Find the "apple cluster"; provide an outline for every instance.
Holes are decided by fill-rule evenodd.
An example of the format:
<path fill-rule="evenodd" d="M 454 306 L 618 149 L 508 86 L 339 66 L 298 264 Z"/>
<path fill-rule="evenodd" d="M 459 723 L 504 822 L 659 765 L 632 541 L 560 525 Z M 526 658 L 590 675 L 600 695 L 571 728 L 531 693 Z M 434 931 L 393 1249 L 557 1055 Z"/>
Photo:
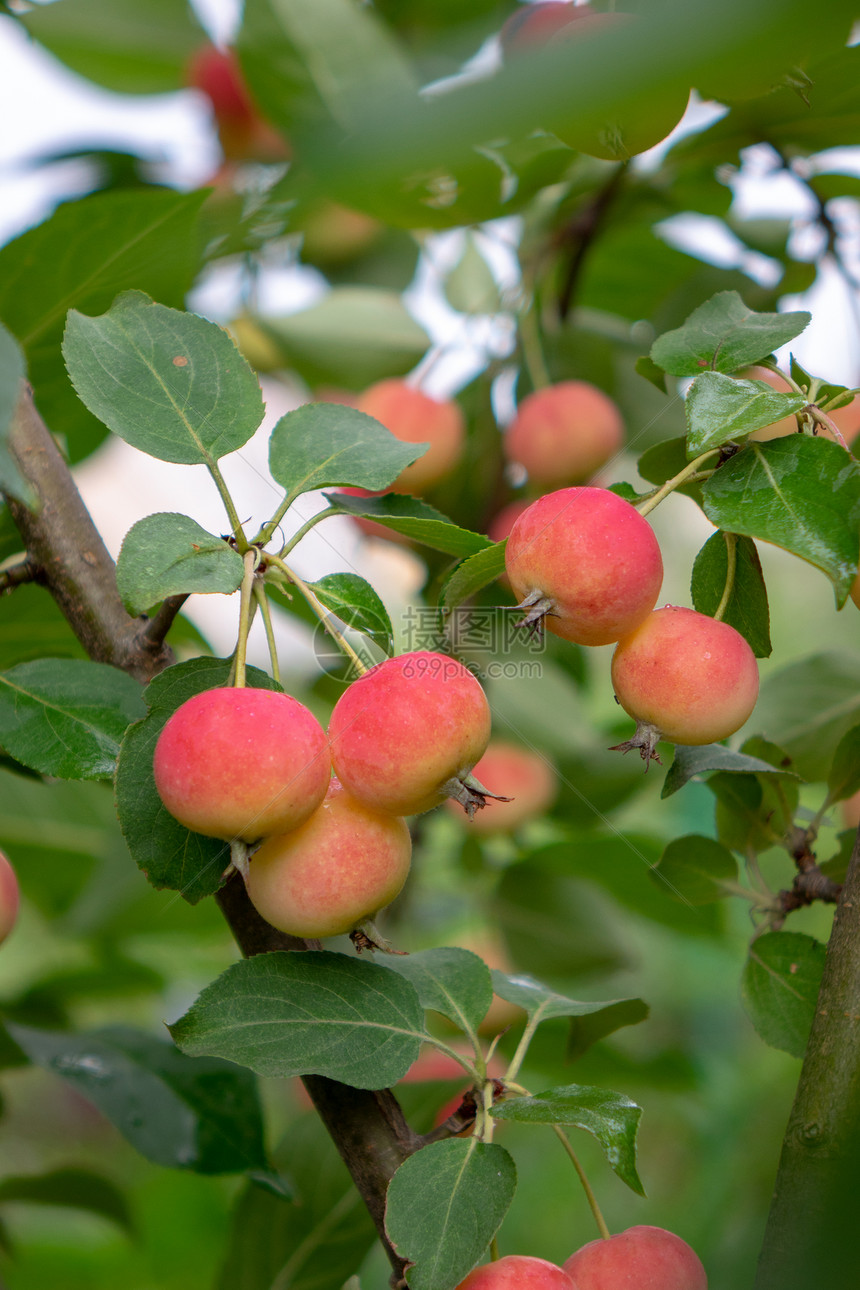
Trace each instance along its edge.
<path fill-rule="evenodd" d="M 758 667 L 749 644 L 731 625 L 691 609 L 673 606 L 655 609 L 664 577 L 660 548 L 650 524 L 630 502 L 608 489 L 588 483 L 623 445 L 623 424 L 617 407 L 605 393 L 587 382 L 568 380 L 537 389 L 522 400 L 504 438 L 503 449 L 509 464 L 525 470 L 530 487 L 552 488 L 534 501 L 514 501 L 498 515 L 489 535 L 496 541 L 506 538 L 505 577 L 524 611 L 523 624 L 586 646 L 616 644 L 611 676 L 619 705 L 638 722 L 634 736 L 616 747 L 625 752 L 635 747 L 649 763 L 661 738 L 687 746 L 723 740 L 741 727 L 750 715 L 758 695 Z M 429 451 L 394 483 L 395 491 L 422 492 L 452 471 L 462 451 L 463 419 L 455 402 L 435 400 L 398 380 L 388 380 L 366 389 L 357 404 L 405 442 L 429 441 Z M 499 826 L 497 809 L 476 818 L 490 830 Z M 567 11 L 569 5 L 535 6 Z"/>
<path fill-rule="evenodd" d="M 721 740 L 738 730 L 751 714 L 758 695 L 758 670 L 753 652 L 746 640 L 729 624 L 688 608 L 669 606 L 655 609 L 663 578 L 662 554 L 650 524 L 631 503 L 608 489 L 591 486 L 575 486 L 548 493 L 527 507 L 514 521 L 507 542 L 505 557 L 507 577 L 524 613 L 523 623 L 535 630 L 545 629 L 563 638 L 584 645 L 616 644 L 612 665 L 612 682 L 619 704 L 637 723 L 636 733 L 618 749 L 637 748 L 646 762 L 656 756 L 656 744 L 662 738 L 685 745 L 701 745 Z"/>
<path fill-rule="evenodd" d="M 247 891 L 258 912 L 274 927 L 301 938 L 328 937 L 356 930 L 394 899 L 406 882 L 411 862 L 411 835 L 403 817 L 424 812 L 453 797 L 471 815 L 490 795 L 470 773 L 490 742 L 490 710 L 483 689 L 472 673 L 455 659 L 428 651 L 416 651 L 380 662 L 348 687 L 333 710 L 327 734 L 307 707 L 283 692 L 249 687 L 223 687 L 204 691 L 187 700 L 168 719 L 156 743 L 153 764 L 155 783 L 163 805 L 176 820 L 197 833 L 254 848 L 245 868 Z"/>
<path fill-rule="evenodd" d="M 476 1268 L 461 1282 L 457 1290 L 621 1290 L 622 1286 L 641 1290 L 707 1290 L 707 1279 L 703 1265 L 691 1247 L 673 1232 L 654 1226 L 638 1225 L 617 1234 L 590 1242 L 576 1251 L 560 1266 L 537 1257 L 510 1255 Z"/>

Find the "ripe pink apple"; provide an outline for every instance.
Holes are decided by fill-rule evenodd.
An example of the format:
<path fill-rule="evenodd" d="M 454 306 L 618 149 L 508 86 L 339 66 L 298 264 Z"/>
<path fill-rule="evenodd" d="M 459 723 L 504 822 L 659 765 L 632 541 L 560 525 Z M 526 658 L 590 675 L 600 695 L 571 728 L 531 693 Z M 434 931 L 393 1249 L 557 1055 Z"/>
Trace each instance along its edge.
<path fill-rule="evenodd" d="M 167 721 L 156 744 L 154 763 L 155 784 L 167 810 L 189 829 L 208 836 L 254 842 L 262 836 L 295 828 L 308 818 L 324 798 L 330 781 L 331 763 L 325 733 L 312 713 L 294 698 L 283 693 L 255 688 L 221 687 L 198 693 L 179 707 Z"/>
<path fill-rule="evenodd" d="M 555 488 L 587 481 L 620 449 L 625 434 L 618 406 L 602 391 L 586 381 L 565 381 L 534 391 L 522 400 L 504 439 L 504 451 L 508 460 L 524 467 L 531 483 L 544 488 Z"/>
<path fill-rule="evenodd" d="M 475 814 L 468 825 L 469 830 L 483 835 L 501 831 L 512 831 L 528 820 L 540 815 L 554 800 L 558 786 L 556 771 L 544 756 L 520 745 L 499 740 L 491 741 L 486 751 L 474 768 L 474 774 L 479 782 L 490 784 L 510 801 L 488 800 L 484 808 Z M 445 804 L 448 809 L 457 812 L 454 803 L 449 800 Z"/>
<path fill-rule="evenodd" d="M 398 379 L 387 379 L 372 385 L 361 394 L 357 401 L 359 410 L 377 419 L 397 438 L 407 443 L 429 443 L 430 447 L 418 460 L 404 470 L 392 486 L 393 491 L 421 495 L 448 475 L 461 458 L 465 433 L 464 417 L 459 406 L 454 400 L 437 400 Z"/>
<path fill-rule="evenodd" d="M 189 62 L 186 72 L 186 84 L 203 92 L 210 101 L 222 149 L 228 161 L 256 160 L 277 161 L 288 157 L 289 151 L 283 139 L 261 115 L 252 101 L 234 50 L 206 44 L 196 50 Z"/>
<path fill-rule="evenodd" d="M 457 1290 L 581 1290 L 573 1278 L 557 1265 L 540 1258 L 516 1255 L 509 1255 L 476 1268 L 458 1285 Z"/>
<path fill-rule="evenodd" d="M 353 930 L 391 902 L 403 887 L 410 869 L 411 839 L 405 820 L 373 809 L 355 798 L 333 778 L 324 801 L 302 825 L 292 831 L 267 837 L 250 859 L 246 884 L 251 902 L 266 921 L 283 932 L 307 938 L 336 936 Z"/>
<path fill-rule="evenodd" d="M 17 919 L 20 901 L 20 895 L 17 877 L 11 863 L 5 855 L 0 851 L 0 943 L 6 940 L 13 928 Z"/>
<path fill-rule="evenodd" d="M 655 756 L 654 749 L 660 737 L 683 745 L 701 745 L 722 740 L 740 728 L 752 713 L 758 694 L 759 679 L 756 659 L 747 641 L 730 625 L 685 607 L 667 606 L 652 612 L 639 627 L 620 641 L 612 658 L 611 675 L 616 697 L 626 712 L 637 720 L 637 730 L 632 739 L 618 746 L 624 752 L 636 746 L 645 760 Z"/>
<path fill-rule="evenodd" d="M 468 786 L 469 774 L 489 743 L 491 720 L 489 706 L 481 685 L 463 665 L 448 656 L 428 651 L 417 651 L 382 661 L 349 686 L 335 705 L 328 730 L 335 773 L 350 793 L 372 806 L 398 816 L 423 813 L 454 795 L 469 811 L 481 805 L 482 795 Z"/>
<path fill-rule="evenodd" d="M 663 568 L 659 546 L 650 525 L 629 502 L 607 489 L 587 486 L 557 490 L 538 499 L 521 515 L 512 528 L 506 547 L 506 572 L 525 613 L 524 624 L 539 624 L 560 637 L 586 645 L 613 643 L 634 629 L 652 611 L 662 584 Z"/>
<path fill-rule="evenodd" d="M 574 1279 L 579 1290 L 707 1290 L 707 1279 L 703 1265 L 691 1247 L 675 1234 L 655 1226 L 642 1225 L 633 1227 L 606 1239 L 600 1238 L 585 1245 L 568 1258 L 563 1267 Z"/>
<path fill-rule="evenodd" d="M 561 138 L 569 146 L 590 155 L 610 160 L 624 160 L 655 145 L 668 135 L 681 119 L 687 106 L 688 92 L 675 83 L 650 95 L 644 104 L 629 108 L 618 119 L 596 122 L 593 117 L 575 125 L 568 123 Z M 636 15 L 618 12 L 598 14 L 587 4 L 575 4 L 560 0 L 546 0 L 542 3 L 524 4 L 505 23 L 499 35 L 506 62 L 546 46 L 571 46 L 640 21 Z"/>

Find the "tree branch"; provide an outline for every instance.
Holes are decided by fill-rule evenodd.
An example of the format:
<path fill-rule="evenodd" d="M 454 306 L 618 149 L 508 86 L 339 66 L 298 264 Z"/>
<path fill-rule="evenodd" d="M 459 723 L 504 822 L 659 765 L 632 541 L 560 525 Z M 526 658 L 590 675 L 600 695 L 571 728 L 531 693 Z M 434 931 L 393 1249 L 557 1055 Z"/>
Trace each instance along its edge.
<path fill-rule="evenodd" d="M 834 918 L 815 1015 L 783 1146 L 754 1290 L 808 1290 L 812 1286 L 847 1286 L 855 1283 L 857 1263 L 856 1199 L 860 1191 L 860 837 L 858 833 Z"/>
<path fill-rule="evenodd" d="M 23 477 L 30 483 L 38 502 L 32 511 L 11 496 L 5 497 L 10 513 L 24 541 L 29 561 L 41 568 L 43 581 L 91 659 L 116 666 L 145 683 L 172 660 L 172 652 L 160 641 L 152 642 L 145 636 L 146 619 L 134 619 L 126 613 L 116 587 L 115 566 L 79 494 L 65 460 L 36 409 L 28 386 L 23 386 L 10 430 L 9 449 Z"/>

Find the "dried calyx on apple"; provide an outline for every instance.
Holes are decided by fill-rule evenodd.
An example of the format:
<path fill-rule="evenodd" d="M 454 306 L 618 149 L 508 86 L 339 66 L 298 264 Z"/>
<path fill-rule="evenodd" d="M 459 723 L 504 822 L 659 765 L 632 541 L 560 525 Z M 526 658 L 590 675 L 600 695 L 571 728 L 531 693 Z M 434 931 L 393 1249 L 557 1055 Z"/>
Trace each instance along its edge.
<path fill-rule="evenodd" d="M 660 739 L 683 745 L 703 745 L 719 741 L 736 732 L 751 715 L 758 696 L 759 678 L 755 656 L 747 641 L 731 625 L 688 608 L 667 605 L 651 613 L 639 627 L 619 642 L 612 659 L 611 676 L 616 696 L 623 709 L 638 722 L 635 734 L 615 749 L 625 752 L 637 748 L 644 760 L 658 759 L 655 749 Z"/>

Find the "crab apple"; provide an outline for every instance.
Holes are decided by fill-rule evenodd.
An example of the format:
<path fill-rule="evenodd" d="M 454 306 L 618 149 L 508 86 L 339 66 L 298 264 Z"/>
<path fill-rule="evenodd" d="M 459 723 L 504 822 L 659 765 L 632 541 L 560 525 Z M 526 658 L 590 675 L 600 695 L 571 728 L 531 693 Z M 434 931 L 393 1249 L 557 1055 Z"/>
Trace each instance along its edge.
<path fill-rule="evenodd" d="M 335 773 L 349 791 L 375 808 L 396 815 L 421 814 L 454 795 L 470 812 L 483 804 L 484 793 L 470 783 L 470 772 L 485 751 L 490 737 L 490 709 L 482 687 L 472 673 L 459 662 L 438 652 L 416 651 L 382 661 L 350 685 L 335 705 L 328 729 Z"/>
<path fill-rule="evenodd" d="M 522 400 L 504 439 L 504 452 L 509 461 L 519 464 L 527 471 L 530 482 L 544 488 L 554 488 L 583 482 L 591 478 L 622 446 L 624 434 L 622 419 L 616 404 L 601 390 L 588 382 L 571 380 L 561 382 L 533 391 Z"/>
<path fill-rule="evenodd" d="M 186 84 L 204 93 L 210 102 L 223 152 L 228 161 L 256 160 L 265 161 L 279 161 L 288 157 L 288 150 L 283 139 L 259 113 L 251 98 L 235 53 L 232 49 L 206 44 L 195 50 L 188 64 L 185 78 Z"/>
<path fill-rule="evenodd" d="M 581 1290 L 573 1278 L 559 1266 L 541 1258 L 517 1255 L 509 1255 L 473 1269 L 457 1288 L 457 1290 Z"/>
<path fill-rule="evenodd" d="M 406 443 L 430 443 L 427 452 L 403 471 L 392 486 L 394 491 L 419 495 L 445 478 L 458 462 L 462 454 L 465 432 L 464 418 L 459 406 L 454 400 L 438 400 L 409 385 L 405 381 L 392 378 L 373 384 L 359 396 L 356 407 L 380 422 L 397 438 Z"/>
<path fill-rule="evenodd" d="M 554 800 L 558 787 L 557 772 L 544 756 L 520 745 L 500 740 L 491 741 L 484 755 L 473 768 L 475 777 L 482 783 L 489 783 L 511 800 L 507 802 L 488 800 L 483 810 L 474 815 L 469 826 L 471 831 L 482 834 L 514 830 L 528 820 L 540 815 Z M 444 804 L 453 811 L 457 810 L 453 802 L 449 801 Z"/>
<path fill-rule="evenodd" d="M 269 834 L 286 831 L 301 825 L 323 800 L 330 782 L 331 762 L 325 732 L 311 712 L 290 695 L 265 689 L 224 687 L 203 691 L 183 703 L 169 718 L 157 740 L 153 766 L 156 786 L 164 806 L 179 822 L 195 832 L 227 840 L 237 838 L 250 843 Z"/>
<path fill-rule="evenodd" d="M 394 900 L 406 881 L 411 863 L 411 837 L 405 820 L 374 809 L 356 799 L 333 778 L 325 798 L 310 817 L 297 829 L 267 837 L 249 861 L 246 883 L 250 901 L 265 920 L 282 932 L 306 938 L 329 937 L 352 931 Z"/>
<path fill-rule="evenodd" d="M 608 490 L 590 485 L 554 491 L 538 499 L 515 522 L 508 539 L 505 555 L 506 573 L 522 608 L 527 611 L 523 622 L 529 626 L 540 624 L 558 636 L 587 646 L 613 643 L 634 629 L 653 610 L 662 584 L 663 568 L 659 545 L 650 525 L 628 501 Z"/>
<path fill-rule="evenodd" d="M 638 1225 L 608 1238 L 599 1238 L 582 1247 L 567 1259 L 563 1266 L 575 1281 L 579 1290 L 674 1290 L 707 1290 L 707 1277 L 702 1263 L 689 1245 L 674 1233 L 656 1226 Z"/>
<path fill-rule="evenodd" d="M 624 160 L 657 144 L 679 123 L 687 107 L 688 91 L 675 83 L 649 95 L 648 99 L 625 108 L 619 118 L 603 121 L 590 117 L 577 123 L 567 122 L 558 137 L 571 147 L 596 157 L 617 161 Z M 506 22 L 499 33 L 505 61 L 535 52 L 542 47 L 570 47 L 641 21 L 636 15 L 628 13 L 597 13 L 587 4 L 577 4 L 564 0 L 544 0 L 540 3 L 524 4 Z"/>
<path fill-rule="evenodd" d="M 17 877 L 11 863 L 5 855 L 0 851 L 0 943 L 6 940 L 13 928 L 17 919 L 20 901 L 20 895 Z"/>
<path fill-rule="evenodd" d="M 654 749 L 660 738 L 682 745 L 703 745 L 722 740 L 740 728 L 752 713 L 758 695 L 759 677 L 755 655 L 744 637 L 728 624 L 688 608 L 667 605 L 651 613 L 639 627 L 620 641 L 612 658 L 611 677 L 617 699 L 626 712 L 637 720 L 637 732 L 620 749 L 638 748 L 644 760 L 655 756 Z"/>

